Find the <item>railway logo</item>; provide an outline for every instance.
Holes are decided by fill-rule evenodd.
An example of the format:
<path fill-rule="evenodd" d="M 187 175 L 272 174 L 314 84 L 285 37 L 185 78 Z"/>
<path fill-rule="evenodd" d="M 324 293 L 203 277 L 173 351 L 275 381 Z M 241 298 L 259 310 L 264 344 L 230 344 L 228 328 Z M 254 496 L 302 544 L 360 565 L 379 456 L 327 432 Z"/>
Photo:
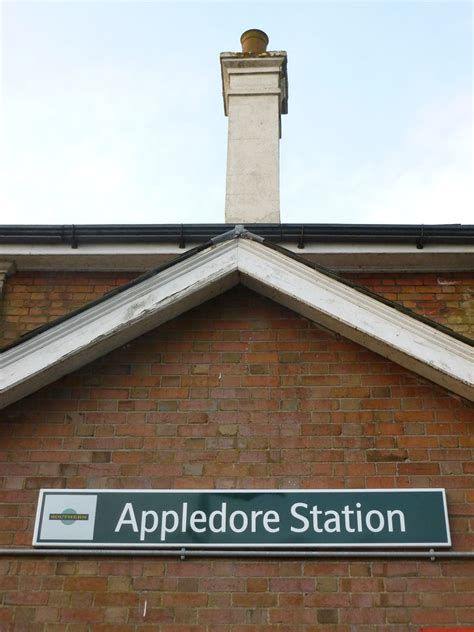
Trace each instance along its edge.
<path fill-rule="evenodd" d="M 67 508 L 62 511 L 62 513 L 50 513 L 49 520 L 59 520 L 65 525 L 71 525 L 78 521 L 85 521 L 89 520 L 89 514 L 81 513 L 77 513 L 77 511 L 71 508 Z"/>
<path fill-rule="evenodd" d="M 39 532 L 40 539 L 46 542 L 84 542 L 93 540 L 96 520 L 97 494 L 85 493 L 68 494 L 67 492 L 51 492 L 44 496 L 44 507 Z"/>

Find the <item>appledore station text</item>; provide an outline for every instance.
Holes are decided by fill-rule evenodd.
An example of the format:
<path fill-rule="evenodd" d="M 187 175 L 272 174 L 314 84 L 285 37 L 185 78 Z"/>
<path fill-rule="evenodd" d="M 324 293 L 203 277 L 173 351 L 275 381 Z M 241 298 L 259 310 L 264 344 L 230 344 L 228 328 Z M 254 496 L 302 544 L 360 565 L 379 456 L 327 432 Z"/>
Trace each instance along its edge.
<path fill-rule="evenodd" d="M 443 489 L 378 490 L 216 490 L 190 491 L 159 490 L 41 490 L 33 544 L 38 546 L 93 547 L 133 548 L 138 547 L 260 547 L 264 548 L 323 547 L 400 547 L 451 546 L 445 493 Z"/>

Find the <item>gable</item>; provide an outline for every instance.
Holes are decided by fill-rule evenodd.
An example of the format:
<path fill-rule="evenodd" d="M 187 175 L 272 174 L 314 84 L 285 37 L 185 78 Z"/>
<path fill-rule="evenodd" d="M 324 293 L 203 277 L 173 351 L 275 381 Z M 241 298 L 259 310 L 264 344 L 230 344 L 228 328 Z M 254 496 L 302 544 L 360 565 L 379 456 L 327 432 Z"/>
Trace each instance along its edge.
<path fill-rule="evenodd" d="M 166 423 L 171 420 L 183 425 L 215 421 L 220 424 L 237 422 L 281 424 L 308 423 L 317 416 L 318 422 L 359 421 L 402 421 L 417 412 L 420 419 L 424 417 L 422 410 L 431 410 L 433 401 L 442 409 L 457 411 L 453 419 L 461 418 L 469 405 L 396 363 L 316 324 L 295 312 L 239 284 L 216 297 L 172 319 L 59 379 L 18 402 L 2 414 L 5 419 L 17 420 L 19 411 L 22 425 L 27 419 L 66 422 L 68 415 L 102 423 L 129 424 L 127 434 L 133 435 L 132 423 Z"/>
<path fill-rule="evenodd" d="M 154 329 L 9 407 L 1 414 L 0 441 L 4 457 L 0 465 L 5 481 L 5 501 L 16 513 L 19 502 L 23 507 L 21 529 L 9 519 L 1 527 L 17 544 L 30 546 L 38 488 L 128 489 L 259 488 L 345 488 L 422 486 L 447 487 L 456 499 L 472 466 L 472 427 L 474 412 L 470 405 L 385 358 L 316 325 L 297 314 L 240 286 Z M 456 542 L 467 551 L 473 546 L 463 525 L 456 522 Z"/>
<path fill-rule="evenodd" d="M 240 283 L 286 306 L 316 323 L 344 336 L 468 399 L 474 399 L 472 348 L 464 341 L 424 322 L 352 287 L 331 275 L 314 269 L 277 249 L 263 244 L 257 237 L 252 239 L 230 238 L 216 241 L 183 258 L 171 266 L 144 279 L 31 337 L 0 355 L 0 404 L 5 406 L 211 298 Z"/>

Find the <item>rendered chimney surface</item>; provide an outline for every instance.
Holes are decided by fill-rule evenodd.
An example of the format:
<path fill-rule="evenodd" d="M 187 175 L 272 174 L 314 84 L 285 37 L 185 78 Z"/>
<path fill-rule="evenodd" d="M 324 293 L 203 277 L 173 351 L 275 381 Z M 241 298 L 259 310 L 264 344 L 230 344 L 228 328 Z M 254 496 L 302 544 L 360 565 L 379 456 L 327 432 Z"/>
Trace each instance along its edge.
<path fill-rule="evenodd" d="M 288 88 L 287 75 L 287 56 L 285 51 L 266 52 L 268 38 L 263 31 L 252 29 L 243 34 L 241 40 L 244 52 L 226 52 L 220 54 L 225 115 L 229 118 L 226 187 L 225 222 L 230 223 L 280 223 L 279 161 L 279 143 L 281 135 L 281 115 L 287 113 Z"/>

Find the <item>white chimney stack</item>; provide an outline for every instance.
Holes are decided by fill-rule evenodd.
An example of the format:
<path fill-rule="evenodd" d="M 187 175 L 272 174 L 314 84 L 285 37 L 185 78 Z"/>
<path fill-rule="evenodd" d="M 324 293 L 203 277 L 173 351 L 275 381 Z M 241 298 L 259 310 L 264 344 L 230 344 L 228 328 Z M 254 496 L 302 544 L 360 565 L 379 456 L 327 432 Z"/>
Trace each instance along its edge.
<path fill-rule="evenodd" d="M 244 33 L 241 38 L 243 51 L 239 53 L 220 53 L 225 114 L 229 117 L 226 187 L 225 222 L 235 224 L 264 223 L 280 223 L 279 160 L 279 142 L 281 135 L 281 115 L 287 113 L 288 88 L 287 75 L 287 52 L 266 52 L 268 37 L 261 31 L 254 29 Z"/>

